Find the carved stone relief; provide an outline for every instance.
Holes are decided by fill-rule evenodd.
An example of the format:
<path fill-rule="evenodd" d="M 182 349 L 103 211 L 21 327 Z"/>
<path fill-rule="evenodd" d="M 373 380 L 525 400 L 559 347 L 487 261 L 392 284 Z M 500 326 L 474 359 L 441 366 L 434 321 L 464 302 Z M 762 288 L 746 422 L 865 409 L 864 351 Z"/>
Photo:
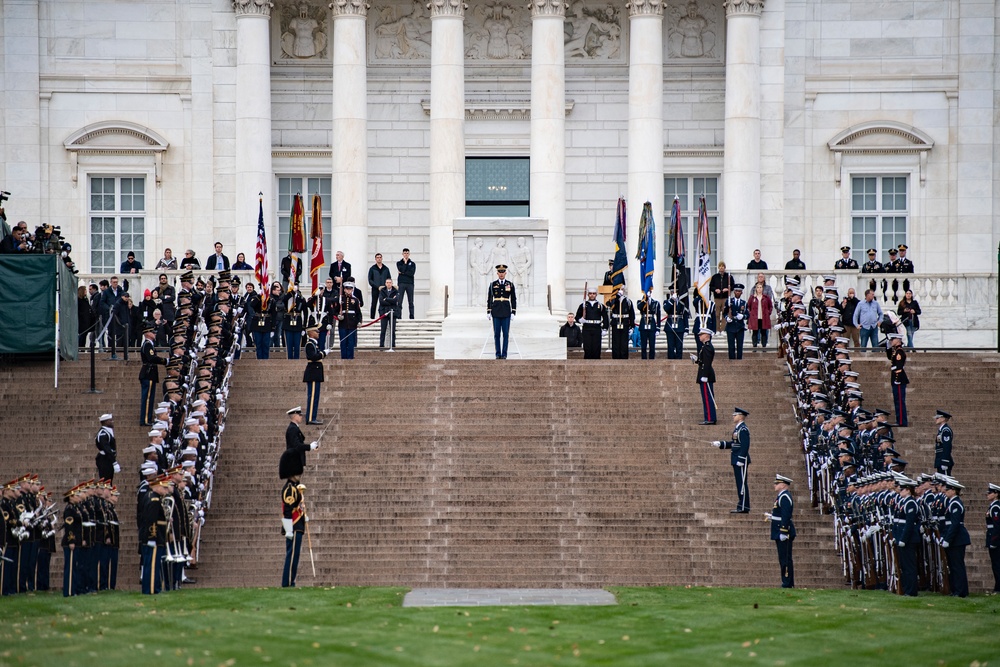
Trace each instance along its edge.
<path fill-rule="evenodd" d="M 667 33 L 666 44 L 668 61 L 684 61 L 707 60 L 721 62 L 725 47 L 723 32 L 725 18 L 719 3 L 693 0 L 669 0 L 666 10 Z"/>
<path fill-rule="evenodd" d="M 532 239 L 522 236 L 516 237 L 511 248 L 506 237 L 485 238 L 478 236 L 469 237 L 468 268 L 471 306 L 486 306 L 486 294 L 490 284 L 496 278 L 495 267 L 501 264 L 507 265 L 507 278 L 515 285 L 519 295 L 519 300 L 525 305 L 531 305 L 531 295 L 534 261 Z"/>
<path fill-rule="evenodd" d="M 571 4 L 565 20 L 565 55 L 567 60 L 619 60 L 623 58 L 622 37 L 623 32 L 622 21 L 622 10 L 610 3 L 604 5 L 596 4 L 587 4 L 581 0 Z"/>
<path fill-rule="evenodd" d="M 279 41 L 277 50 L 279 62 L 319 60 L 328 60 L 328 9 L 324 6 L 316 6 L 304 1 L 281 6 L 278 18 Z"/>
<path fill-rule="evenodd" d="M 373 26 L 373 47 L 374 58 L 380 60 L 429 60 L 431 52 L 431 21 L 423 2 L 403 2 L 375 6 Z"/>
<path fill-rule="evenodd" d="M 530 43 L 531 29 L 529 8 L 520 3 L 508 2 L 501 0 L 489 0 L 485 3 L 472 4 L 466 13 L 465 55 L 468 60 L 494 62 L 498 61 L 521 60 L 530 58 Z"/>

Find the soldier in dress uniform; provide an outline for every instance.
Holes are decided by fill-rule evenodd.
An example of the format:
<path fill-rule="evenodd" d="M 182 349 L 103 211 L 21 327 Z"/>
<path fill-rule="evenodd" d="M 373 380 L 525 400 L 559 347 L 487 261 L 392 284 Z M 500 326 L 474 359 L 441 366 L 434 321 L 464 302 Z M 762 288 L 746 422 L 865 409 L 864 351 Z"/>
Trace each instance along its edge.
<path fill-rule="evenodd" d="M 488 319 L 492 319 L 494 333 L 495 359 L 507 359 L 510 320 L 516 314 L 517 302 L 515 285 L 506 279 L 507 265 L 498 263 L 495 268 L 498 278 L 492 282 L 488 290 L 487 299 L 487 313 Z"/>
<path fill-rule="evenodd" d="M 357 342 L 357 329 L 363 319 L 362 304 L 358 297 L 354 294 L 354 282 L 345 282 L 343 286 L 343 296 L 337 307 L 338 331 L 342 359 L 354 359 Z"/>
<path fill-rule="evenodd" d="M 774 483 L 777 494 L 772 511 L 764 516 L 770 521 L 770 539 L 776 542 L 779 564 L 781 571 L 781 588 L 794 588 L 794 569 L 792 547 L 796 532 L 792 518 L 794 502 L 789 489 L 792 479 L 776 473 Z"/>
<path fill-rule="evenodd" d="M 61 543 L 64 557 L 63 584 L 63 596 L 67 597 L 79 594 L 80 590 L 79 554 L 78 549 L 82 548 L 82 529 L 83 517 L 79 510 L 79 505 L 82 499 L 78 492 L 80 486 L 75 486 L 63 494 L 67 504 L 63 511 L 63 535 Z"/>
<path fill-rule="evenodd" d="M 935 471 L 948 475 L 950 475 L 954 464 L 952 453 L 954 434 L 950 424 L 951 414 L 940 409 L 935 412 L 934 419 L 935 423 L 938 427 L 938 431 L 935 439 L 935 452 L 934 467 Z"/>
<path fill-rule="evenodd" d="M 140 350 L 142 366 L 139 376 L 141 386 L 140 425 L 148 426 L 152 423 L 156 389 L 159 382 L 158 365 L 166 365 L 168 360 L 157 355 L 154 348 L 154 340 L 156 336 L 156 327 L 151 323 L 145 323 L 142 332 L 143 340 Z M 99 471 L 100 476 L 110 479 L 114 478 Z"/>
<path fill-rule="evenodd" d="M 652 288 L 636 303 L 639 321 L 638 325 L 640 338 L 641 354 L 641 359 L 655 359 L 656 349 L 656 337 L 659 330 L 659 325 L 661 318 L 661 310 L 660 303 L 652 297 Z"/>
<path fill-rule="evenodd" d="M 885 273 L 892 274 L 900 273 L 898 257 L 898 251 L 895 247 L 888 250 L 889 257 L 889 261 L 884 265 Z"/>
<path fill-rule="evenodd" d="M 95 458 L 99 478 L 113 479 L 114 474 L 120 471 L 120 467 L 117 461 L 117 449 L 114 433 L 113 414 L 106 413 L 101 415 L 99 419 L 101 426 L 95 438 L 95 445 L 98 453 Z"/>
<path fill-rule="evenodd" d="M 993 594 L 1000 593 L 1000 485 L 989 483 L 986 496 L 989 505 L 986 512 L 986 533 L 985 537 L 986 547 L 990 557 L 992 571 L 994 578 Z"/>
<path fill-rule="evenodd" d="M 170 494 L 172 485 L 171 478 L 165 474 L 155 478 L 150 485 L 150 494 L 143 506 L 139 536 L 142 554 L 141 593 L 146 594 L 159 594 L 163 589 L 164 562 L 166 547 L 168 515 L 164 511 L 163 499 Z"/>
<path fill-rule="evenodd" d="M 303 376 L 303 381 L 307 386 L 306 419 L 309 425 L 322 425 L 322 421 L 318 419 L 318 414 L 321 387 L 324 380 L 324 369 L 322 361 L 333 350 L 321 350 L 317 342 L 320 334 L 320 325 L 316 324 L 307 328 L 306 356 L 308 361 Z"/>
<path fill-rule="evenodd" d="M 610 316 L 612 335 L 612 359 L 627 359 L 631 333 L 635 326 L 635 312 L 632 302 L 627 298 L 625 286 L 620 285 L 614 296 L 608 301 L 607 305 Z"/>
<path fill-rule="evenodd" d="M 667 359 L 678 359 L 682 358 L 684 336 L 688 329 L 689 321 L 689 315 L 688 310 L 684 304 L 678 297 L 675 291 L 671 293 L 663 306 L 663 315 L 664 331 L 668 348 Z"/>
<path fill-rule="evenodd" d="M 607 329 L 609 325 L 609 316 L 606 306 L 597 297 L 597 288 L 588 288 L 587 295 L 587 300 L 580 304 L 576 312 L 576 319 L 582 326 L 582 339 L 585 359 L 600 359 L 602 350 L 602 331 Z"/>
<path fill-rule="evenodd" d="M 729 359 L 742 359 L 747 317 L 747 302 L 741 297 L 745 286 L 738 283 L 733 286 L 733 295 L 727 300 L 723 310 L 723 316 L 726 321 L 725 327 L 727 338 Z"/>
<path fill-rule="evenodd" d="M 868 248 L 867 253 L 868 261 L 863 264 L 861 268 L 861 273 L 884 273 L 885 270 L 881 262 L 877 261 L 877 250 L 874 248 Z"/>
<path fill-rule="evenodd" d="M 910 274 L 914 273 L 914 266 L 912 262 L 906 255 L 908 248 L 907 244 L 899 244 L 897 248 L 899 256 L 897 260 L 897 273 Z"/>
<path fill-rule="evenodd" d="M 305 528 L 305 510 L 301 491 L 305 488 L 300 483 L 306 460 L 306 452 L 319 448 L 318 440 L 306 445 L 303 438 L 299 444 L 289 444 L 279 460 L 279 477 L 285 481 L 282 490 L 282 521 L 283 533 L 286 539 L 286 550 L 282 578 L 282 587 L 294 587 L 296 579 L 302 539 Z M 300 408 L 293 408 L 289 413 L 293 415 L 302 413 Z"/>
<path fill-rule="evenodd" d="M 4 522 L 4 542 L 3 559 L 0 563 L 2 572 L 2 595 L 12 595 L 18 592 L 18 571 L 21 547 L 20 542 L 15 533 L 20 523 L 20 512 L 17 508 L 17 501 L 19 480 L 15 479 L 6 483 L 2 488 L 2 499 L 0 505 Z"/>
<path fill-rule="evenodd" d="M 841 246 L 842 257 L 835 263 L 834 270 L 849 270 L 853 269 L 855 270 L 859 269 L 857 261 L 850 256 L 851 248 L 848 246 Z"/>
<path fill-rule="evenodd" d="M 748 482 L 748 468 L 751 461 L 749 452 L 750 446 L 750 433 L 745 421 L 749 413 L 741 408 L 735 406 L 733 414 L 734 427 L 731 440 L 714 441 L 712 444 L 718 448 L 731 450 L 731 464 L 733 468 L 736 486 L 737 498 L 737 507 L 730 513 L 748 513 L 750 509 Z"/>
<path fill-rule="evenodd" d="M 702 328 L 699 333 L 699 340 L 701 344 L 697 354 L 690 355 L 691 360 L 698 365 L 697 380 L 702 401 L 704 420 L 699 425 L 713 425 L 717 424 L 716 405 L 714 394 L 715 373 L 712 365 L 714 358 L 714 347 L 711 342 L 714 331 L 708 328 Z"/>
<path fill-rule="evenodd" d="M 613 278 L 614 272 L 613 268 L 614 264 L 614 259 L 612 258 L 608 260 L 609 270 L 605 273 L 604 278 L 602 284 L 606 286 L 614 284 Z"/>
<path fill-rule="evenodd" d="M 901 334 L 889 334 L 891 348 L 886 352 L 890 363 L 890 375 L 891 387 L 896 415 L 896 422 L 899 427 L 908 427 L 908 420 L 906 406 L 906 386 L 909 382 L 905 370 L 906 354 L 902 347 L 903 341 Z"/>
<path fill-rule="evenodd" d="M 893 537 L 897 551 L 900 571 L 902 595 L 917 596 L 918 588 L 917 549 L 921 544 L 920 527 L 920 514 L 914 491 L 918 485 L 916 481 L 904 476 L 896 477 L 900 497 L 893 519 Z"/>
<path fill-rule="evenodd" d="M 968 532 L 964 524 L 965 508 L 960 496 L 961 491 L 965 488 L 954 477 L 944 476 L 945 490 L 946 499 L 944 521 L 940 544 L 945 550 L 948 564 L 951 595 L 964 598 L 968 596 L 968 584 L 965 563 L 965 549 L 971 542 Z"/>

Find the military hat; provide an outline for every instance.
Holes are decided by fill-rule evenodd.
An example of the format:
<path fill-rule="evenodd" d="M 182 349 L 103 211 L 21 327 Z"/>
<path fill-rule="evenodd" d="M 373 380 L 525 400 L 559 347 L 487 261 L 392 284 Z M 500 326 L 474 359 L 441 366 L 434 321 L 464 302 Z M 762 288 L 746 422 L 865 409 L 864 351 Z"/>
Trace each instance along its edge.
<path fill-rule="evenodd" d="M 935 413 L 934 418 L 938 418 L 951 419 L 952 415 L 942 410 L 938 409 Z"/>
<path fill-rule="evenodd" d="M 883 442 L 887 442 L 894 443 L 896 442 L 895 438 L 892 437 L 887 434 L 884 434 L 879 436 L 879 440 L 878 441 L 879 443 Z"/>
<path fill-rule="evenodd" d="M 917 481 L 921 483 L 927 482 L 933 480 L 933 475 L 926 473 L 922 473 L 916 477 Z"/>
<path fill-rule="evenodd" d="M 888 250 L 888 254 L 893 256 L 898 254 L 897 249 L 895 248 L 891 248 Z"/>
<path fill-rule="evenodd" d="M 348 281 L 343 284 L 344 289 L 353 289 L 356 285 L 352 282 Z"/>
<path fill-rule="evenodd" d="M 320 331 L 322 327 L 319 323 L 315 323 L 306 328 L 307 333 L 308 332 L 316 332 Z"/>
<path fill-rule="evenodd" d="M 194 418 L 189 418 L 185 420 L 184 425 L 186 426 L 190 426 L 195 425 L 199 423 L 198 419 Z"/>
<path fill-rule="evenodd" d="M 800 296 L 800 297 L 804 296 L 804 291 L 797 287 L 791 287 L 790 292 L 794 295 Z"/>
<path fill-rule="evenodd" d="M 853 431 L 857 429 L 854 423 L 848 419 L 841 423 L 836 427 L 839 429 L 845 429 Z"/>
<path fill-rule="evenodd" d="M 227 281 L 231 280 L 231 271 L 228 269 L 223 269 L 218 272 L 218 279 L 221 281 Z"/>
<path fill-rule="evenodd" d="M 294 414 L 302 414 L 302 410 L 301 406 L 298 406 L 293 408 L 286 411 L 286 415 L 290 416 Z"/>
<path fill-rule="evenodd" d="M 795 303 L 791 305 L 792 310 L 804 310 L 806 309 L 806 305 L 801 303 Z"/>
<path fill-rule="evenodd" d="M 842 314 L 840 310 L 836 308 L 826 308 L 826 318 L 840 318 Z"/>
<path fill-rule="evenodd" d="M 812 392 L 812 400 L 818 400 L 827 401 L 828 397 L 825 393 L 819 392 Z"/>
<path fill-rule="evenodd" d="M 169 475 L 165 474 L 159 476 L 152 481 L 150 485 L 154 487 L 157 486 L 167 487 L 174 483 Z"/>
<path fill-rule="evenodd" d="M 780 474 L 776 474 L 774 482 L 777 483 L 791 484 L 793 482 L 790 478 Z"/>
<path fill-rule="evenodd" d="M 867 254 L 869 255 L 873 255 L 877 254 L 877 250 L 874 248 L 871 248 L 867 249 Z"/>
<path fill-rule="evenodd" d="M 989 483 L 988 486 L 987 493 L 1000 493 L 1000 485 L 995 484 L 993 483 Z"/>
<path fill-rule="evenodd" d="M 143 455 L 155 454 L 157 451 L 156 446 L 150 445 L 140 450 Z M 160 435 L 157 433 L 157 437 Z"/>
<path fill-rule="evenodd" d="M 195 461 L 191 460 L 186 460 L 181 463 L 181 467 L 184 468 L 191 468 L 195 467 L 196 463 Z"/>
<path fill-rule="evenodd" d="M 905 467 L 908 463 L 907 461 L 896 456 L 891 459 L 891 463 L 894 465 L 897 465 Z"/>
<path fill-rule="evenodd" d="M 194 276 L 193 272 L 189 270 L 184 273 L 180 276 L 180 282 L 194 282 Z"/>
<path fill-rule="evenodd" d="M 734 416 L 738 414 L 744 416 L 744 417 L 749 415 L 748 411 L 742 408 L 738 407 L 734 407 L 734 411 L 733 414 Z"/>
<path fill-rule="evenodd" d="M 499 272 L 500 271 L 506 271 L 508 267 L 506 264 L 499 264 L 495 266 L 495 270 Z"/>
<path fill-rule="evenodd" d="M 741 291 L 745 289 L 744 285 L 740 283 L 736 283 L 735 285 L 734 283 L 733 289 L 734 291 L 739 290 Z"/>
<path fill-rule="evenodd" d="M 908 246 L 905 244 L 899 244 L 897 247 L 898 250 L 903 251 L 908 250 Z"/>
<path fill-rule="evenodd" d="M 713 337 L 715 332 L 711 329 L 702 327 L 699 331 L 699 335 L 704 334 L 706 334 Z"/>
<path fill-rule="evenodd" d="M 279 460 L 279 477 L 282 479 L 287 479 L 293 476 L 301 475 L 304 469 L 302 463 L 302 457 L 295 449 L 286 449 L 282 454 Z"/>
<path fill-rule="evenodd" d="M 792 276 L 786 276 L 784 281 L 786 286 L 795 286 L 799 285 L 799 279 Z"/>
<path fill-rule="evenodd" d="M 100 422 L 108 421 L 113 419 L 113 414 L 109 413 L 105 413 L 100 416 L 99 419 Z"/>
<path fill-rule="evenodd" d="M 836 276 L 834 275 L 823 275 L 822 278 L 824 282 L 836 282 Z"/>
<path fill-rule="evenodd" d="M 189 431 L 185 431 L 182 435 L 182 439 L 186 441 L 189 440 L 200 440 L 199 434 L 194 432 Z"/>
<path fill-rule="evenodd" d="M 915 480 L 910 478 L 903 475 L 895 477 L 896 484 L 901 487 L 908 488 L 915 488 L 919 483 Z"/>
<path fill-rule="evenodd" d="M 844 327 L 843 327 L 839 325 L 831 325 L 829 328 L 830 331 L 834 333 L 841 333 L 844 331 Z M 836 342 L 837 338 L 835 338 Z"/>
<path fill-rule="evenodd" d="M 850 247 L 845 245 L 840 248 L 841 252 L 850 252 L 851 248 Z"/>
<path fill-rule="evenodd" d="M 148 321 L 143 324 L 142 331 L 143 336 L 148 333 L 154 333 L 156 330 L 156 325 L 152 322 Z"/>
<path fill-rule="evenodd" d="M 612 258 L 608 260 L 608 264 L 611 265 L 615 264 L 614 263 L 614 259 Z"/>
<path fill-rule="evenodd" d="M 237 285 L 241 284 L 241 280 L 239 276 L 234 276 L 231 281 L 233 285 Z"/>
<path fill-rule="evenodd" d="M 952 489 L 959 490 L 964 490 L 964 485 L 960 484 L 956 478 L 950 476 L 944 475 L 945 480 L 944 482 L 946 486 Z"/>

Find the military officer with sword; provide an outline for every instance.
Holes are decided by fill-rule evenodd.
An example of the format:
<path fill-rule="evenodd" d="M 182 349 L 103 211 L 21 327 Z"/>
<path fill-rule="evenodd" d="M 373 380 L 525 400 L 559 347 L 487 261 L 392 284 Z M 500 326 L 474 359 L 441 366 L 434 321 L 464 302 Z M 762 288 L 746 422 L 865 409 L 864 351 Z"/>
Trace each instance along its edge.
<path fill-rule="evenodd" d="M 325 428 L 318 439 L 307 445 L 303 438 L 289 438 L 286 433 L 286 449 L 279 460 L 279 477 L 285 481 L 281 492 L 282 504 L 282 527 L 286 542 L 286 552 L 282 576 L 282 587 L 295 587 L 296 578 L 303 536 L 308 532 L 307 519 L 302 491 L 306 488 L 300 483 L 306 462 L 306 452 L 319 448 L 319 441 L 325 433 Z M 287 412 L 295 426 L 301 421 L 302 407 L 296 407 Z M 310 539 L 310 555 L 314 577 L 315 571 Z M 290 425 L 289 431 L 293 430 Z"/>

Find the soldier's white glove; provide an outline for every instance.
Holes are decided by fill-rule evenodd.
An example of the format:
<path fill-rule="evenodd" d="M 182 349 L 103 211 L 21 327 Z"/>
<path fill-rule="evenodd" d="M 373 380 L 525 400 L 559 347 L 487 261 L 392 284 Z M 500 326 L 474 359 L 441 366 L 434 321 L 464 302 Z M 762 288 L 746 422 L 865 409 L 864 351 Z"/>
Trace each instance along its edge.
<path fill-rule="evenodd" d="M 708 383 L 708 378 L 706 377 L 702 377 L 698 380 L 702 383 Z"/>
<path fill-rule="evenodd" d="M 722 449 L 722 442 L 720 441 L 712 441 L 712 446 Z"/>
<path fill-rule="evenodd" d="M 106 455 L 106 452 L 102 450 L 99 450 L 99 455 L 104 456 Z"/>
<path fill-rule="evenodd" d="M 313 441 L 310 445 L 310 450 L 316 450 L 319 446 L 319 442 L 317 441 Z"/>
<path fill-rule="evenodd" d="M 113 469 L 116 474 L 121 472 L 121 468 L 119 463 L 116 461 L 113 465 Z"/>
<path fill-rule="evenodd" d="M 947 549 L 949 546 L 949 542 L 944 540 L 943 539 L 940 543 L 940 544 L 942 547 Z"/>
<path fill-rule="evenodd" d="M 696 355 L 694 354 L 690 354 L 689 356 L 692 362 L 697 362 L 698 359 Z"/>
<path fill-rule="evenodd" d="M 743 461 L 739 461 L 739 459 L 736 464 L 737 467 L 744 467 L 745 463 Z"/>
<path fill-rule="evenodd" d="M 745 317 L 741 314 L 740 314 L 736 316 L 737 321 L 738 320 L 743 320 L 744 318 Z"/>
<path fill-rule="evenodd" d="M 282 518 L 282 524 L 285 534 L 286 539 L 293 539 L 293 524 L 292 519 L 286 518 Z"/>
<path fill-rule="evenodd" d="M 783 542 L 788 540 L 789 538 L 788 534 L 783 533 L 779 535 L 779 540 Z"/>
<path fill-rule="evenodd" d="M 903 548 L 907 545 L 906 544 L 904 541 L 900 540 L 897 542 L 897 546 L 901 548 Z"/>
<path fill-rule="evenodd" d="M 329 355 L 333 353 L 334 351 L 334 349 L 332 348 L 328 348 L 324 350 L 324 355 Z"/>
<path fill-rule="evenodd" d="M 730 323 L 734 320 L 730 317 L 726 317 L 726 321 Z"/>
<path fill-rule="evenodd" d="M 492 320 L 492 318 L 491 314 L 488 313 L 487 316 L 488 321 L 491 320 Z"/>

